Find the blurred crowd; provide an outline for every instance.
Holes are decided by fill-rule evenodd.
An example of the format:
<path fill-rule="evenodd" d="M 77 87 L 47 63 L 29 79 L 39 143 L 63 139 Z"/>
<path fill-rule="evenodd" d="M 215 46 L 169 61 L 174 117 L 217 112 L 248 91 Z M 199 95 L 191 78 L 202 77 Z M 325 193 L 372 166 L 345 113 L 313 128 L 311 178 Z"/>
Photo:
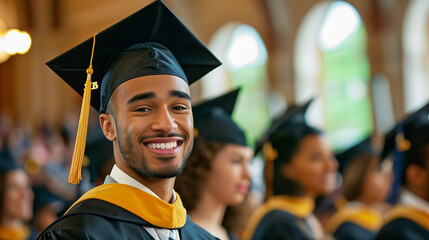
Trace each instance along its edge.
<path fill-rule="evenodd" d="M 22 121 L 17 122 L 12 120 L 11 116 L 3 113 L 0 117 L 0 148 L 1 152 L 0 173 L 0 199 L 1 209 L 0 213 L 2 221 L 0 225 L 0 229 L 8 225 L 20 222 L 26 225 L 31 234 L 30 239 L 34 239 L 40 232 L 61 215 L 85 192 L 91 188 L 102 183 L 104 176 L 99 176 L 103 164 L 107 162 L 114 165 L 105 158 L 100 166 L 98 161 L 102 157 L 106 157 L 113 161 L 111 146 L 106 148 L 101 152 L 93 152 L 94 148 L 102 149 L 103 144 L 109 144 L 102 134 L 101 130 L 98 126 L 96 114 L 92 115 L 88 135 L 86 155 L 82 177 L 85 181 L 76 186 L 67 182 L 78 122 L 78 116 L 71 111 L 65 114 L 64 121 L 58 126 L 42 122 L 37 127 L 30 127 L 28 122 Z M 4 234 L 0 231 L 0 239 L 5 239 Z M 6 232 L 7 239 L 12 236 L 10 232 Z"/>
<path fill-rule="evenodd" d="M 382 227 L 395 203 L 402 201 L 398 195 L 394 196 L 394 179 L 405 187 L 405 198 L 425 199 L 428 181 L 417 180 L 418 170 L 413 170 L 414 179 L 409 177 L 407 161 L 395 174 L 393 165 L 400 148 L 415 159 L 417 155 L 410 155 L 418 147 L 425 146 L 429 139 L 422 138 L 421 120 L 426 127 L 429 104 L 400 123 L 408 132 L 400 143 L 397 127 L 388 133 L 383 152 L 374 149 L 371 144 L 371 136 L 344 152 L 334 155 L 321 130 L 308 126 L 303 116 L 308 106 L 294 106 L 273 122 L 271 126 L 252 150 L 244 141 L 229 140 L 230 144 L 208 141 L 196 134 L 194 149 L 182 174 L 177 178 L 175 188 L 182 198 L 185 206 L 194 221 L 215 236 L 225 236 L 220 239 L 261 239 L 284 236 L 283 230 L 294 232 L 291 236 L 306 239 L 361 239 L 373 239 Z M 104 136 L 98 124 L 97 113 L 91 113 L 82 174 L 83 182 L 75 186 L 67 181 L 78 119 L 74 113 L 67 114 L 59 127 L 43 123 L 32 129 L 24 122 L 14 122 L 6 113 L 0 116 L 0 239 L 33 239 L 50 224 L 64 214 L 67 210 L 83 193 L 102 183 L 114 164 L 112 145 Z M 263 167 L 254 163 L 262 160 L 265 166 L 264 176 L 265 188 L 261 190 L 255 183 L 261 180 L 253 175 L 249 165 Z M 217 125 L 226 133 L 222 140 L 236 137 L 231 129 L 240 129 L 229 119 L 230 131 L 224 129 L 226 125 Z M 216 126 L 210 124 L 206 126 L 198 125 L 204 121 L 198 120 L 195 126 L 202 131 Z M 274 217 L 269 214 L 279 210 L 286 212 L 288 217 Z M 287 221 L 299 222 L 293 228 Z M 405 199 L 406 204 L 415 204 L 411 201 Z M 201 131 L 199 135 L 208 135 Z"/>

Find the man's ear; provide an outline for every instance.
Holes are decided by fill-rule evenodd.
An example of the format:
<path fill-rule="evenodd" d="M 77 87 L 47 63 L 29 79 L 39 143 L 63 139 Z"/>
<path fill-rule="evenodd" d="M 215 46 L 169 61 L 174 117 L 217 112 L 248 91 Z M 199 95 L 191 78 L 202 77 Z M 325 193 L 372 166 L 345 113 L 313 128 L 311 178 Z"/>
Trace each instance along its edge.
<path fill-rule="evenodd" d="M 114 141 L 117 139 L 116 131 L 116 127 L 115 123 L 114 118 L 112 115 L 105 113 L 101 114 L 100 113 L 99 119 L 102 130 L 104 134 L 107 139 L 113 142 Z"/>
<path fill-rule="evenodd" d="M 411 184 L 418 187 L 425 187 L 427 183 L 427 178 L 429 177 L 427 171 L 420 166 L 419 166 L 415 164 L 410 164 L 407 168 L 405 174 L 406 179 L 407 183 Z"/>

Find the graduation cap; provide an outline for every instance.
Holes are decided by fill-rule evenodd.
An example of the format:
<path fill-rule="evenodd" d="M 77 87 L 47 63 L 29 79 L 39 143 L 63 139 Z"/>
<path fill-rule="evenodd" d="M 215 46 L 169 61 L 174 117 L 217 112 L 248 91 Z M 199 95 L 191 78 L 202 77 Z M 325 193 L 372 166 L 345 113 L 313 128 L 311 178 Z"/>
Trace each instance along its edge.
<path fill-rule="evenodd" d="M 336 158 L 339 164 L 339 169 L 337 170 L 341 173 L 343 173 L 346 167 L 352 162 L 359 156 L 363 154 L 371 154 L 371 155 L 375 154 L 375 151 L 371 143 L 371 135 L 360 142 L 340 153 L 336 155 Z"/>
<path fill-rule="evenodd" d="M 287 109 L 287 111 L 279 117 L 273 120 L 271 125 L 266 132 L 256 144 L 255 147 L 255 154 L 262 150 L 265 156 L 266 161 L 265 170 L 266 194 L 267 198 L 271 197 L 275 192 L 279 191 L 278 189 L 284 187 L 282 183 L 278 183 L 282 177 L 275 170 L 280 168 L 281 164 L 289 162 L 299 142 L 306 136 L 310 134 L 321 134 L 321 131 L 308 125 L 305 119 L 306 112 L 313 99 L 313 98 L 302 105 L 293 105 Z M 275 186 L 279 184 L 279 188 Z"/>
<path fill-rule="evenodd" d="M 301 135 L 306 135 L 306 129 L 315 129 L 307 125 L 305 118 L 306 111 L 313 100 L 313 98 L 301 105 L 295 104 L 291 106 L 281 115 L 277 118 L 274 119 L 270 126 L 259 140 L 255 143 L 255 154 L 262 150 L 264 146 L 267 142 L 275 142 L 281 144 L 282 141 L 274 141 L 279 138 L 280 138 L 284 135 L 290 133 L 295 133 L 295 136 L 300 139 Z"/>
<path fill-rule="evenodd" d="M 0 175 L 2 175 L 8 172 L 9 171 L 20 168 L 20 167 L 16 162 L 12 154 L 7 146 L 4 146 L 2 150 L 0 152 Z"/>
<path fill-rule="evenodd" d="M 231 116 L 239 93 L 239 88 L 216 98 L 199 104 L 193 107 L 194 122 L 196 138 L 201 137 L 206 138 L 204 139 L 224 143 L 230 143 L 247 146 L 245 134 L 243 130 L 232 120 Z"/>
<path fill-rule="evenodd" d="M 35 215 L 46 206 L 51 205 L 57 213 L 59 213 L 65 205 L 65 201 L 63 199 L 49 191 L 47 187 L 43 185 L 39 185 L 41 186 L 36 186 L 32 188 L 34 195 L 33 209 Z"/>
<path fill-rule="evenodd" d="M 404 173 L 408 165 L 413 164 L 422 165 L 424 160 L 420 150 L 429 143 L 429 102 L 426 105 L 397 123 L 385 136 L 385 141 L 381 156 L 382 160 L 386 159 L 388 156 L 393 155 L 393 171 L 395 176 L 390 196 L 388 201 L 392 203 L 396 202 L 400 187 L 402 184 Z"/>
<path fill-rule="evenodd" d="M 105 112 L 109 99 L 115 88 L 124 82 L 142 76 L 167 74 L 177 76 L 191 84 L 221 64 L 218 60 L 168 8 L 161 0 L 152 3 L 73 48 L 48 62 L 47 65 L 78 93 L 83 96 L 81 114 L 69 181 L 76 184 L 81 180 L 80 169 L 82 164 L 86 135 L 89 110 L 90 104 L 101 113 Z"/>

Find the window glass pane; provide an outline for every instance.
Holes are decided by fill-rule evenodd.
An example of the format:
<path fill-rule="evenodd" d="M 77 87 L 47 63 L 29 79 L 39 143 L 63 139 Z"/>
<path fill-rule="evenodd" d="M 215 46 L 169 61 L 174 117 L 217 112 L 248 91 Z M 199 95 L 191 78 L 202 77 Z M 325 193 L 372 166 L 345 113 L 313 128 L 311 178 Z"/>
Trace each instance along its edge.
<path fill-rule="evenodd" d="M 326 129 L 328 137 L 336 151 L 342 150 L 364 138 L 371 134 L 373 129 L 371 105 L 368 87 L 370 76 L 370 72 L 368 58 L 366 54 L 366 32 L 358 14 L 350 4 L 340 1 L 331 4 L 324 22 L 321 29 L 319 43 L 320 43 L 321 57 L 323 70 L 322 75 L 324 91 L 323 95 Z M 338 21 L 332 18 L 343 16 L 344 14 L 353 15 L 357 20 L 350 17 L 342 22 L 342 26 L 338 26 Z M 337 36 L 337 39 L 324 36 L 324 34 L 324 29 L 331 29 L 325 31 L 332 35 Z M 343 35 L 344 31 L 349 35 Z M 344 23 L 346 20 L 351 22 Z"/>

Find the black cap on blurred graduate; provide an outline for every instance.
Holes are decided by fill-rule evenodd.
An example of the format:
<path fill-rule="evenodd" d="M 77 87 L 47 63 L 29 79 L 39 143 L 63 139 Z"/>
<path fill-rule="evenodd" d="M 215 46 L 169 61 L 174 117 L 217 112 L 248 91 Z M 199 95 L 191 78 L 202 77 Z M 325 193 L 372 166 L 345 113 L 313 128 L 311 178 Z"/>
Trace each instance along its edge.
<path fill-rule="evenodd" d="M 16 162 L 12 154 L 7 146 L 4 146 L 3 149 L 0 150 L 0 175 L 2 175 L 8 172 L 9 171 L 20 168 L 20 167 Z"/>
<path fill-rule="evenodd" d="M 360 142 L 356 144 L 342 152 L 336 155 L 336 158 L 339 164 L 339 169 L 337 170 L 341 173 L 343 173 L 346 167 L 358 157 L 364 154 L 376 155 L 376 152 L 371 143 L 371 140 L 372 136 L 370 136 L 365 138 Z"/>
<path fill-rule="evenodd" d="M 71 174 L 68 182 L 77 183 L 81 180 L 80 170 L 85 144 L 89 108 L 90 104 L 101 113 L 105 112 L 109 99 L 115 88 L 124 82 L 134 78 L 151 75 L 160 75 L 164 74 L 178 76 L 190 85 L 221 64 L 218 60 L 168 8 L 161 0 L 154 2 L 82 43 L 50 61 L 46 64 L 83 97 L 81 114 L 76 142 L 75 152 L 72 163 Z M 73 168 L 73 163 L 79 166 Z"/>
<path fill-rule="evenodd" d="M 57 216 L 60 212 L 65 206 L 65 201 L 58 196 L 54 194 L 50 191 L 48 189 L 46 186 L 40 185 L 42 186 L 37 186 L 33 187 L 34 197 L 33 209 L 35 217 L 37 217 L 36 215 L 44 208 L 48 206 L 50 207 L 52 211 L 54 211 Z"/>
<path fill-rule="evenodd" d="M 284 150 L 290 146 L 294 148 L 297 143 L 306 135 L 314 132 L 321 133 L 321 131 L 312 127 L 308 125 L 305 119 L 305 115 L 307 110 L 313 99 L 311 99 L 305 103 L 301 105 L 293 105 L 288 108 L 281 116 L 273 120 L 273 121 L 269 128 L 257 142 L 255 146 L 255 154 L 261 150 L 265 150 L 266 143 L 271 143 L 274 148 L 278 152 Z M 282 153 L 282 160 L 288 161 L 290 157 Z M 285 141 L 285 140 L 287 140 L 287 145 Z"/>
<path fill-rule="evenodd" d="M 259 141 L 255 144 L 255 154 L 262 150 L 264 154 L 266 162 L 265 169 L 266 195 L 268 199 L 273 195 L 282 194 L 282 191 L 286 188 L 285 185 L 292 185 L 285 182 L 285 181 L 277 171 L 283 163 L 289 162 L 299 142 L 306 136 L 310 134 L 322 134 L 322 131 L 308 125 L 305 119 L 306 112 L 313 99 L 311 99 L 302 105 L 293 105 L 287 109 L 287 111 L 279 117 L 275 119 L 269 128 Z"/>
<path fill-rule="evenodd" d="M 391 194 L 388 201 L 392 203 L 396 202 L 400 188 L 404 181 L 403 176 L 406 169 L 410 164 L 416 164 L 423 167 L 425 159 L 421 150 L 429 143 L 429 103 L 428 103 L 415 112 L 411 114 L 395 125 L 385 136 L 385 141 L 381 157 L 384 159 L 391 155 L 393 156 L 393 171 L 395 175 Z"/>
<path fill-rule="evenodd" d="M 193 107 L 194 123 L 194 134 L 196 138 L 201 137 L 205 139 L 222 143 L 230 143 L 247 146 L 245 134 L 243 130 L 232 120 L 231 116 L 240 90 L 238 89 L 232 91 L 211 100 L 206 101 Z"/>

